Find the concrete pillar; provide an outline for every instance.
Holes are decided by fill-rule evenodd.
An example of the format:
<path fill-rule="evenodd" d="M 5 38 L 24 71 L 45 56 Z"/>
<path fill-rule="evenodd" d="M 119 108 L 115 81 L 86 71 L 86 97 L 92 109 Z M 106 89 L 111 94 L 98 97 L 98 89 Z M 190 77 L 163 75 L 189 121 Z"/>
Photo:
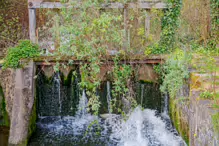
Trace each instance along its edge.
<path fill-rule="evenodd" d="M 30 119 L 31 119 L 34 103 L 34 82 L 33 78 L 35 74 L 35 67 L 33 61 L 31 61 L 25 68 L 21 69 L 17 69 L 15 74 L 15 85 L 14 96 L 15 94 L 13 101 L 12 114 L 10 127 L 9 144 L 10 145 L 25 145 L 27 144 L 27 140 L 30 133 L 29 133 L 28 129 L 31 123 Z"/>

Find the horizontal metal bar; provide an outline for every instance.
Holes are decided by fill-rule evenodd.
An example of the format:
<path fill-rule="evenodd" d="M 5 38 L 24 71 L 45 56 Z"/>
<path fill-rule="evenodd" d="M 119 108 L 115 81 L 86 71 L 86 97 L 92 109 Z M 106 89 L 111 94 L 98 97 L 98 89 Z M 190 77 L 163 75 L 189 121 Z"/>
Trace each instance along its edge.
<path fill-rule="evenodd" d="M 122 60 L 117 63 L 121 64 L 158 64 L 163 63 L 164 60 L 162 59 L 149 59 L 145 60 Z M 40 61 L 35 62 L 36 65 L 41 65 L 45 66 L 56 65 L 56 61 L 50 61 L 46 62 Z M 84 60 L 74 60 L 72 63 L 72 64 L 77 65 L 87 63 L 89 64 L 89 62 Z M 102 59 L 101 64 L 114 64 L 114 61 L 112 60 L 103 60 Z M 68 61 L 58 61 L 61 63 L 68 64 Z"/>
<path fill-rule="evenodd" d="M 157 9 L 163 9 L 167 8 L 167 4 L 162 2 L 144 2 L 130 3 L 124 4 L 116 2 L 116 3 L 103 4 L 102 7 L 102 8 L 106 8 L 107 10 L 107 8 L 118 9 L 128 8 L 133 9 L 133 8 L 148 9 L 156 8 Z M 71 6 L 67 4 L 63 4 L 59 2 L 29 2 L 28 5 L 29 8 L 34 8 L 32 9 L 39 8 L 62 8 L 71 7 Z M 75 7 L 79 8 L 80 6 L 80 4 L 79 4 L 76 6 Z"/>

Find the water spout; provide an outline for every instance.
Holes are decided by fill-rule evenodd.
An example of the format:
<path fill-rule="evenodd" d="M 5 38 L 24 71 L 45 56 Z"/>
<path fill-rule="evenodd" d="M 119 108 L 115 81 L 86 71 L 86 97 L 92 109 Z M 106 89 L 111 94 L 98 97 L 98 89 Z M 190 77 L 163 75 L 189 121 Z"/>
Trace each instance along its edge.
<path fill-rule="evenodd" d="M 166 93 L 164 96 L 164 104 L 163 113 L 164 115 L 168 115 L 168 109 L 169 107 L 168 108 L 169 104 L 168 101 L 169 103 L 168 99 L 168 95 Z"/>
<path fill-rule="evenodd" d="M 107 97 L 108 109 L 108 113 L 111 114 L 111 98 L 110 89 L 111 91 L 110 86 L 110 81 L 107 81 Z"/>
<path fill-rule="evenodd" d="M 143 106 L 143 102 L 144 94 L 144 89 L 145 85 L 143 84 L 141 84 L 141 108 Z"/>
<path fill-rule="evenodd" d="M 59 72 L 57 72 L 54 78 L 55 88 L 57 89 L 58 93 L 59 107 L 59 113 L 61 117 L 62 107 L 61 95 L 60 88 L 60 76 Z"/>
<path fill-rule="evenodd" d="M 82 98 L 81 96 L 78 107 L 78 110 L 76 114 L 78 117 L 84 117 L 87 113 L 87 108 L 88 100 L 86 96 L 85 89 L 84 89 L 82 94 Z"/>

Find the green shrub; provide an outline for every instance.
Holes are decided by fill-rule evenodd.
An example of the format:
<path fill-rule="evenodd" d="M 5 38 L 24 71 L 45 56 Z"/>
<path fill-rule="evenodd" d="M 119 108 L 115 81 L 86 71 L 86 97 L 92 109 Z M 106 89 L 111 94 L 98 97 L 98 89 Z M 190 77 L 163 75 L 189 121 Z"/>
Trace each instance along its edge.
<path fill-rule="evenodd" d="M 177 50 L 173 53 L 172 54 L 161 67 L 161 74 L 163 82 L 160 88 L 163 93 L 167 92 L 169 93 L 171 98 L 174 98 L 178 92 L 182 87 L 185 83 L 186 79 L 190 78 L 189 77 L 189 73 L 188 68 L 191 58 L 191 55 L 184 51 L 179 49 L 175 49 Z"/>
<path fill-rule="evenodd" d="M 8 50 L 6 57 L 4 58 L 3 69 L 10 68 L 17 68 L 22 67 L 19 64 L 20 59 L 31 58 L 39 56 L 39 54 L 40 54 L 38 45 L 32 43 L 28 40 L 21 40 L 17 46 L 10 48 Z"/>
<path fill-rule="evenodd" d="M 214 95 L 212 92 L 206 91 L 204 93 L 203 91 L 200 95 L 200 98 L 207 99 L 213 99 Z"/>

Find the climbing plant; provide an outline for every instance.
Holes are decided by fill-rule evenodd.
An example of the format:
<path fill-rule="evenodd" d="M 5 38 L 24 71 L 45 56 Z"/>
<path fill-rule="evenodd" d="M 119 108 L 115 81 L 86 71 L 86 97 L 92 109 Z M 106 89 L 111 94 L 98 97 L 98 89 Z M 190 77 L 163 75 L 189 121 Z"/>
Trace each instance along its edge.
<path fill-rule="evenodd" d="M 174 98 L 185 82 L 185 79 L 188 79 L 189 77 L 188 67 L 189 63 L 191 60 L 191 55 L 178 49 L 178 50 L 175 51 L 170 58 L 168 58 L 165 64 L 161 66 L 160 70 L 163 80 L 162 86 L 161 87 L 161 91 L 165 93 L 166 92 L 170 93 L 170 97 Z"/>
<path fill-rule="evenodd" d="M 109 58 L 107 50 L 121 50 L 123 46 L 123 35 L 124 31 L 121 26 L 122 26 L 122 15 L 118 12 L 105 11 L 100 9 L 102 1 L 95 0 L 91 1 L 83 0 L 80 3 L 80 9 L 75 10 L 71 8 L 66 9 L 62 9 L 60 15 L 59 19 L 55 19 L 57 25 L 52 28 L 55 36 L 57 33 L 57 29 L 60 36 L 60 42 L 58 50 L 56 53 L 63 55 L 70 56 L 74 55 L 78 60 L 86 60 L 87 63 L 83 63 L 80 67 L 81 76 L 81 80 L 80 87 L 86 89 L 87 96 L 89 96 L 88 109 L 95 114 L 97 114 L 100 106 L 99 97 L 96 92 L 100 85 L 100 80 L 99 76 L 100 72 L 100 68 L 102 64 L 102 60 L 106 60 L 103 58 Z M 79 4 L 76 2 L 69 2 L 73 7 Z M 70 63 L 74 60 L 69 60 Z M 114 84 L 118 87 L 120 85 Z"/>
<path fill-rule="evenodd" d="M 132 74 L 132 69 L 130 65 L 122 64 L 124 65 L 119 65 L 119 60 L 117 56 L 115 59 L 114 57 L 115 66 L 114 64 L 113 77 L 113 89 L 112 91 L 114 99 L 113 97 L 112 102 L 112 107 L 116 109 L 117 112 L 121 112 L 123 113 L 122 109 L 117 107 L 117 100 L 120 100 L 123 98 L 131 102 L 128 95 L 129 91 L 127 84 L 128 84 L 128 78 L 129 80 Z M 119 99 L 118 98 L 119 96 Z"/>
<path fill-rule="evenodd" d="M 152 53 L 154 54 L 158 54 L 169 53 L 173 51 L 175 49 L 176 45 L 176 36 L 175 36 L 177 29 L 179 25 L 179 20 L 178 20 L 180 15 L 182 4 L 182 0 L 168 0 L 168 9 L 166 10 L 165 11 L 162 21 L 162 26 L 161 39 L 159 43 L 159 45 L 151 47 L 153 48 Z"/>
<path fill-rule="evenodd" d="M 219 33 L 218 35 L 219 29 L 219 17 L 218 19 L 219 13 L 219 2 L 216 0 L 212 0 L 210 1 L 211 13 L 211 35 L 210 35 L 211 37 L 208 42 L 208 48 L 212 51 L 217 54 L 219 54 L 219 47 L 217 46 L 219 43 Z"/>
<path fill-rule="evenodd" d="M 116 10 L 102 9 L 102 4 L 107 1 L 97 0 L 83 0 L 79 3 L 75 1 L 70 1 L 62 0 L 63 3 L 67 3 L 73 7 L 61 9 L 60 13 L 53 14 L 52 24 L 56 24 L 51 29 L 53 33 L 53 38 L 56 39 L 56 50 L 54 53 L 60 60 L 60 56 L 74 56 L 79 60 L 83 60 L 86 62 L 81 65 L 80 70 L 82 79 L 80 85 L 82 88 L 87 89 L 87 93 L 89 97 L 89 110 L 93 111 L 96 115 L 100 106 L 99 98 L 97 95 L 96 91 L 99 87 L 101 82 L 98 74 L 100 74 L 100 68 L 103 64 L 102 61 L 107 62 L 107 60 L 113 60 L 114 64 L 114 68 L 112 72 L 113 82 L 113 92 L 114 96 L 122 96 L 119 98 L 123 98 L 127 96 L 129 91 L 128 86 L 128 80 L 132 75 L 132 69 L 130 65 L 119 65 L 119 60 L 127 60 L 131 58 L 130 54 L 142 52 L 143 47 L 143 51 L 147 47 L 146 51 L 144 51 L 145 55 L 166 53 L 173 51 L 175 42 L 175 34 L 178 24 L 178 18 L 180 14 L 181 0 L 168 0 L 168 8 L 165 12 L 165 16 L 161 11 L 151 9 L 153 14 L 158 18 L 153 20 L 159 22 L 160 22 L 160 17 L 163 17 L 162 24 L 162 31 L 160 43 L 151 43 L 153 38 L 151 35 L 146 37 L 144 26 L 141 25 L 148 12 L 137 9 L 129 10 L 129 15 L 125 23 L 123 17 L 123 10 Z M 119 2 L 125 4 L 131 1 L 124 0 L 120 0 Z M 132 34 L 129 40 L 124 40 L 125 36 Z M 116 55 L 112 56 L 110 51 L 117 51 Z M 55 67 L 57 71 L 59 63 L 57 63 Z M 126 22 L 127 22 L 126 31 L 124 28 Z M 74 60 L 69 59 L 69 62 L 73 62 Z M 74 9 L 79 6 L 81 9 Z M 154 44 L 148 47 L 148 44 Z M 132 101 L 133 97 L 128 99 Z M 113 102 L 116 102 L 116 97 Z"/>

